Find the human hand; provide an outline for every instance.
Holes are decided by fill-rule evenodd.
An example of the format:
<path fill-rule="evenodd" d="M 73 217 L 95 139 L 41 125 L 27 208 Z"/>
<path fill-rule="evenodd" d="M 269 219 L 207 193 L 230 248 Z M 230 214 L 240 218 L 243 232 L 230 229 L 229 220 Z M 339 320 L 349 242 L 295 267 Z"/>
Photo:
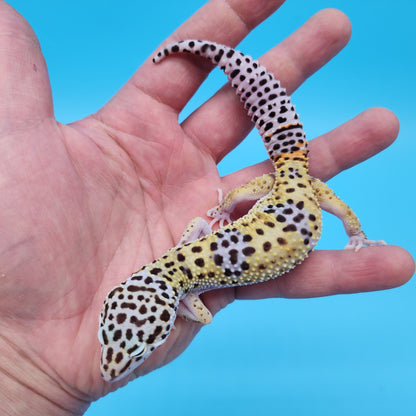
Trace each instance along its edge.
<path fill-rule="evenodd" d="M 4 375 L 0 382 L 1 408 L 7 414 L 69 414 L 83 411 L 91 401 L 126 383 L 129 378 L 113 384 L 103 382 L 99 371 L 100 347 L 97 337 L 99 311 L 107 292 L 141 266 L 151 261 L 176 244 L 187 222 L 216 203 L 216 188 L 228 190 L 271 169 L 268 161 L 220 179 L 215 164 L 242 140 L 252 126 L 233 91 L 227 86 L 192 114 L 182 125 L 178 124 L 178 114 L 211 69 L 206 61 L 172 57 L 156 69 L 149 58 L 113 100 L 94 115 L 67 126 L 57 123 L 54 117 L 47 70 L 35 36 L 26 22 L 5 3 L 0 1 L 0 61 L 2 77 L 0 83 L 0 195 L 0 317 L 0 369 Z M 214 314 L 236 298 L 259 298 L 275 296 L 304 297 L 382 289 L 402 284 L 413 274 L 414 263 L 409 254 L 397 246 L 367 248 L 355 253 L 348 251 L 317 251 L 291 273 L 273 281 L 249 287 L 218 290 L 201 296 Z M 294 34 L 263 57 L 261 61 L 291 92 L 344 46 L 350 35 L 349 21 L 339 11 L 327 10 L 316 15 Z M 326 135 L 310 142 L 312 175 L 325 180 L 387 147 L 398 134 L 397 119 L 385 109 L 371 109 Z M 176 32 L 170 40 L 203 38 L 234 46 L 279 5 L 274 0 L 234 0 L 233 9 L 218 2 L 209 2 Z M 170 361 L 184 350 L 198 331 L 200 326 L 178 319 L 168 341 L 137 369 L 136 375 L 142 375 Z"/>

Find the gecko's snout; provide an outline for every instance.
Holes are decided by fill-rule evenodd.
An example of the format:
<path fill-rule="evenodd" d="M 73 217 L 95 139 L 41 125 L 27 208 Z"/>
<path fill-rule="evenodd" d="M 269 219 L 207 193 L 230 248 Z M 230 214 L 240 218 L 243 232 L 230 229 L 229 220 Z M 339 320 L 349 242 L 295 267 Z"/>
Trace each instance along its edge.
<path fill-rule="evenodd" d="M 117 381 L 133 371 L 140 365 L 149 354 L 146 354 L 147 346 L 146 344 L 136 344 L 135 346 L 130 348 L 130 350 L 134 349 L 134 352 L 128 353 L 125 349 L 115 350 L 113 346 L 102 345 L 101 352 L 101 373 L 104 380 L 110 382 Z"/>

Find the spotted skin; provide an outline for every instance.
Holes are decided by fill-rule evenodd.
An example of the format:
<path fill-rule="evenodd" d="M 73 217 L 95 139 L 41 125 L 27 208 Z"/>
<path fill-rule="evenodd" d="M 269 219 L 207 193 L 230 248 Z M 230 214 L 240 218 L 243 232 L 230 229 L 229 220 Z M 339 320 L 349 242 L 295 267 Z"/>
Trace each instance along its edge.
<path fill-rule="evenodd" d="M 164 343 L 172 330 L 177 316 L 203 324 L 211 322 L 213 316 L 198 297 L 202 292 L 213 289 L 262 282 L 282 275 L 304 260 L 316 245 L 321 233 L 321 207 L 341 218 L 350 239 L 348 248 L 358 249 L 363 245 L 385 243 L 367 240 L 355 215 L 326 185 L 308 174 L 307 144 L 301 124 L 289 97 L 274 76 L 256 61 L 231 48 L 206 41 L 188 40 L 168 46 L 154 57 L 155 64 L 173 53 L 187 52 L 207 58 L 224 71 L 259 132 L 276 171 L 255 179 L 226 195 L 223 201 L 207 213 L 213 218 L 212 223 L 219 222 L 222 227 L 212 233 L 208 224 L 200 218 L 191 221 L 178 245 L 161 257 L 133 274 L 128 280 L 111 290 L 104 303 L 100 318 L 99 339 L 102 345 L 101 370 L 104 380 L 116 381 L 131 373 L 159 346 Z M 247 214 L 231 223 L 230 215 L 240 201 L 259 199 Z"/>

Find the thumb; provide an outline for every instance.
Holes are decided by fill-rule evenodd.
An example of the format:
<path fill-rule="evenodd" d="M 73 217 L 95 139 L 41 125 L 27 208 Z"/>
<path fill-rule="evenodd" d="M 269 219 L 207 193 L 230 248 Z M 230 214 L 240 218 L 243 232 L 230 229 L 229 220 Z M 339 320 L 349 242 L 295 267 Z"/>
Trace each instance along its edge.
<path fill-rule="evenodd" d="M 53 108 L 51 90 L 46 64 L 41 51 L 37 37 L 26 20 L 4 1 L 0 0 L 0 124 L 0 134 L 4 134 L 13 129 L 24 127 L 28 124 L 38 123 L 42 119 L 53 116 Z"/>

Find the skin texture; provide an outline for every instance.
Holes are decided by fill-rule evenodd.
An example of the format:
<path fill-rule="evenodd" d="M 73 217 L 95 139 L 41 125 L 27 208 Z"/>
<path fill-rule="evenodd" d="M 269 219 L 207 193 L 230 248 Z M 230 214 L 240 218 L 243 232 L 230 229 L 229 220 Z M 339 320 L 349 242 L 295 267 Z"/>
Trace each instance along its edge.
<path fill-rule="evenodd" d="M 216 163 L 242 140 L 252 126 L 230 87 L 226 86 L 197 110 L 181 126 L 177 122 L 178 114 L 211 69 L 209 64 L 180 58 L 170 59 L 156 75 L 150 57 L 112 100 L 94 115 L 67 126 L 55 122 L 47 70 L 36 37 L 27 22 L 5 3 L 0 1 L 0 196 L 0 408 L 2 414 L 60 415 L 82 414 L 91 401 L 127 383 L 131 378 L 145 374 L 171 361 L 188 346 L 201 326 L 178 319 L 175 333 L 130 377 L 112 385 L 103 381 L 99 372 L 100 348 L 97 338 L 97 319 L 106 293 L 138 267 L 151 261 L 176 244 L 187 222 L 216 204 L 216 189 L 221 187 L 225 192 L 271 170 L 269 162 L 246 168 L 224 178 L 218 176 Z M 357 253 L 348 251 L 314 251 L 309 259 L 283 278 L 250 287 L 224 289 L 203 295 L 203 300 L 213 314 L 236 299 L 255 299 L 273 296 L 309 297 L 383 289 L 402 285 L 414 272 L 414 261 L 403 248 L 388 246 L 366 248 Z M 290 94 L 311 74 L 323 65 L 348 42 L 351 26 L 343 14 L 334 10 L 324 10 L 313 17 L 291 36 L 260 59 L 261 63 L 278 76 Z M 398 120 L 388 110 L 377 108 L 368 110 L 330 132 L 310 142 L 311 175 L 325 180 L 382 150 L 393 142 L 398 132 Z M 166 43 L 187 38 L 203 38 L 234 46 L 279 6 L 279 2 L 268 0 L 212 0 L 178 29 Z M 159 129 L 161 118 L 166 129 Z"/>

